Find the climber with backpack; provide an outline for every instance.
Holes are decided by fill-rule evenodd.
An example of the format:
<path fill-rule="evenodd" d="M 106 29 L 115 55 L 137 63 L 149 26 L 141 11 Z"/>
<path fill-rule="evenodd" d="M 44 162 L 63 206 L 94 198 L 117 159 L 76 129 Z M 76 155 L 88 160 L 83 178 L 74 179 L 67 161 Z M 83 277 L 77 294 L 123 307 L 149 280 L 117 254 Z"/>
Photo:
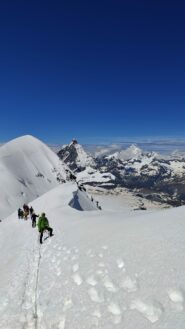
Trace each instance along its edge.
<path fill-rule="evenodd" d="M 38 228 L 40 235 L 40 244 L 42 244 L 42 240 L 44 231 L 47 230 L 49 233 L 51 238 L 52 235 L 53 237 L 53 229 L 49 226 L 49 222 L 45 214 L 46 213 L 42 213 L 40 217 L 39 218 L 38 222 L 37 226 L 38 224 Z"/>
<path fill-rule="evenodd" d="M 29 210 L 30 214 L 31 217 L 34 212 L 34 210 L 32 206 L 31 206 Z"/>
<path fill-rule="evenodd" d="M 36 218 L 40 216 L 38 215 L 36 215 L 34 211 L 31 215 L 32 225 L 33 228 L 36 227 Z"/>
<path fill-rule="evenodd" d="M 18 217 L 19 219 L 23 219 L 24 215 L 24 213 L 22 209 L 20 207 L 18 210 Z"/>

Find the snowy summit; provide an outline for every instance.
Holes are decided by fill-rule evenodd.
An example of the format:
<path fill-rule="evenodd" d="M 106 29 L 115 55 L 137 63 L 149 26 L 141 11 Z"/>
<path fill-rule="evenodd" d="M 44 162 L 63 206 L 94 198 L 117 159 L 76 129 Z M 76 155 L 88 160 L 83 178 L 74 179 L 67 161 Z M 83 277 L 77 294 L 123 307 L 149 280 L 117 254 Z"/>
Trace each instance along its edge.
<path fill-rule="evenodd" d="M 0 217 L 1 219 L 14 211 L 17 208 L 28 202 L 33 200 L 58 185 L 57 177 L 64 180 L 66 177 L 65 165 L 59 159 L 55 153 L 50 150 L 51 149 L 33 136 L 23 136 L 12 141 L 4 145 L 0 148 L 0 182 L 1 186 L 0 197 L 1 202 L 0 205 Z"/>
<path fill-rule="evenodd" d="M 83 149 L 82 145 L 79 144 L 76 139 L 73 139 L 71 143 L 70 144 L 65 146 L 58 152 L 58 156 L 73 170 L 81 170 L 85 169 L 86 166 L 93 166 L 96 164 L 95 163 L 91 155 L 90 155 Z"/>

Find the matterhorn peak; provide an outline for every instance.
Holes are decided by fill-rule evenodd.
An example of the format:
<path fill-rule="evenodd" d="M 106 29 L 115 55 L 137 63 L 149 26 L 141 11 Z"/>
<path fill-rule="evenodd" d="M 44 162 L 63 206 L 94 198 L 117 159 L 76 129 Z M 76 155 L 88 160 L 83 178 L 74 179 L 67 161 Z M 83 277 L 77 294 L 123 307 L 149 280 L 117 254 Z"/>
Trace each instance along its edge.
<path fill-rule="evenodd" d="M 73 145 L 75 145 L 73 146 L 78 145 L 78 143 L 77 139 L 72 139 L 71 144 L 70 142 L 69 146 Z"/>
<path fill-rule="evenodd" d="M 69 166 L 71 170 L 80 170 L 80 171 L 84 169 L 88 166 L 94 166 L 95 164 L 94 160 L 93 159 L 84 149 L 82 145 L 78 143 L 77 139 L 72 139 L 71 143 L 69 145 L 65 146 L 58 152 L 58 156 Z"/>

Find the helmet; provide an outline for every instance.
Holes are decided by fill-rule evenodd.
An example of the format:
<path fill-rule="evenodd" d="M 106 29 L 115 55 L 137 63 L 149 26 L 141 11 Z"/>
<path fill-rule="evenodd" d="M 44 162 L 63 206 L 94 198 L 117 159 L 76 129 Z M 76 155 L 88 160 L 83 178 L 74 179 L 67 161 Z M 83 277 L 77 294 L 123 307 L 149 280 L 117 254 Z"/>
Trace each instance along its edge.
<path fill-rule="evenodd" d="M 45 213 L 44 212 L 40 215 L 43 217 L 45 217 Z"/>

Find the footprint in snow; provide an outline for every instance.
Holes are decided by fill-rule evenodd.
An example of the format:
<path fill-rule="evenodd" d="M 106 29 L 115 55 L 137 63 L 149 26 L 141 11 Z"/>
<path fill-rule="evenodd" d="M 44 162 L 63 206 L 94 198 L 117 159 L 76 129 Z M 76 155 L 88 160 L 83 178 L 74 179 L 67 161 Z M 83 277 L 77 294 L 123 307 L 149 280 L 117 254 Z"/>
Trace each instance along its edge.
<path fill-rule="evenodd" d="M 136 310 L 140 313 L 152 323 L 154 323 L 158 321 L 162 315 L 164 310 L 162 305 L 158 302 L 152 301 L 154 302 L 146 303 L 138 299 L 132 302 L 130 308 L 132 310 Z"/>
<path fill-rule="evenodd" d="M 96 303 L 102 303 L 104 300 L 104 298 L 102 294 L 98 293 L 96 289 L 93 287 L 94 288 L 90 288 L 88 291 L 88 295 L 89 294 L 91 300 Z"/>
<path fill-rule="evenodd" d="M 87 257 L 88 256 L 92 253 L 92 249 L 88 249 L 86 253 Z"/>
<path fill-rule="evenodd" d="M 118 304 L 117 303 L 111 302 L 108 306 L 108 311 L 112 314 L 118 316 L 122 315 L 121 314 L 121 310 Z"/>
<path fill-rule="evenodd" d="M 121 323 L 122 319 L 122 313 L 120 307 L 117 303 L 112 302 L 112 304 L 111 302 L 108 306 L 108 310 L 110 314 L 111 312 L 112 317 L 111 319 L 114 324 L 116 325 Z"/>
<path fill-rule="evenodd" d="M 71 257 L 71 261 L 74 261 L 78 259 L 80 257 L 77 255 L 75 255 Z"/>
<path fill-rule="evenodd" d="M 59 276 L 61 275 L 61 270 L 57 270 L 56 275 Z"/>
<path fill-rule="evenodd" d="M 182 290 L 175 290 L 171 289 L 170 291 L 169 289 L 168 295 L 171 302 L 171 306 L 175 311 L 180 312 L 184 310 L 184 291 Z"/>
<path fill-rule="evenodd" d="M 65 329 L 65 324 L 66 320 L 64 316 L 62 316 L 59 322 L 57 329 Z"/>
<path fill-rule="evenodd" d="M 115 293 L 116 291 L 117 293 L 117 289 L 113 283 L 108 276 L 106 276 L 103 281 L 103 283 L 104 287 L 108 290 L 107 291 Z"/>
<path fill-rule="evenodd" d="M 75 273 L 72 277 L 73 280 L 76 285 L 80 286 L 81 285 L 83 281 L 81 277 L 78 273 Z"/>
<path fill-rule="evenodd" d="M 124 278 L 123 278 L 120 284 L 120 287 L 126 290 L 128 291 L 126 292 L 130 292 L 129 293 L 137 291 L 138 287 L 138 283 L 136 279 L 132 279 L 128 276 Z"/>
<path fill-rule="evenodd" d="M 104 250 L 108 250 L 108 248 L 105 244 L 104 246 L 102 246 L 103 251 Z"/>
<path fill-rule="evenodd" d="M 98 276 L 101 276 L 105 273 L 101 270 L 97 270 L 96 273 Z"/>
<path fill-rule="evenodd" d="M 72 270 L 74 273 L 78 271 L 79 269 L 79 264 L 74 264 L 72 268 Z"/>
<path fill-rule="evenodd" d="M 93 313 L 92 315 L 99 319 L 102 317 L 102 316 L 99 310 L 97 308 Z"/>
<path fill-rule="evenodd" d="M 101 252 L 98 256 L 101 258 L 103 258 L 103 254 Z"/>
<path fill-rule="evenodd" d="M 63 311 L 64 312 L 65 312 L 70 309 L 73 305 L 73 303 L 71 299 L 70 298 L 66 298 L 64 302 Z"/>
<path fill-rule="evenodd" d="M 88 249 L 86 253 L 87 256 L 91 258 L 94 258 L 95 256 L 92 251 L 92 249 Z"/>
<path fill-rule="evenodd" d="M 96 286 L 97 285 L 97 281 L 95 279 L 93 275 L 91 276 L 89 276 L 86 280 L 87 283 L 92 286 Z"/>
<path fill-rule="evenodd" d="M 116 264 L 117 262 L 117 267 L 120 269 L 124 268 L 125 266 L 124 262 L 120 257 L 118 260 L 117 258 Z"/>
<path fill-rule="evenodd" d="M 54 256 L 51 261 L 53 263 L 57 262 L 56 261 L 56 257 Z"/>

